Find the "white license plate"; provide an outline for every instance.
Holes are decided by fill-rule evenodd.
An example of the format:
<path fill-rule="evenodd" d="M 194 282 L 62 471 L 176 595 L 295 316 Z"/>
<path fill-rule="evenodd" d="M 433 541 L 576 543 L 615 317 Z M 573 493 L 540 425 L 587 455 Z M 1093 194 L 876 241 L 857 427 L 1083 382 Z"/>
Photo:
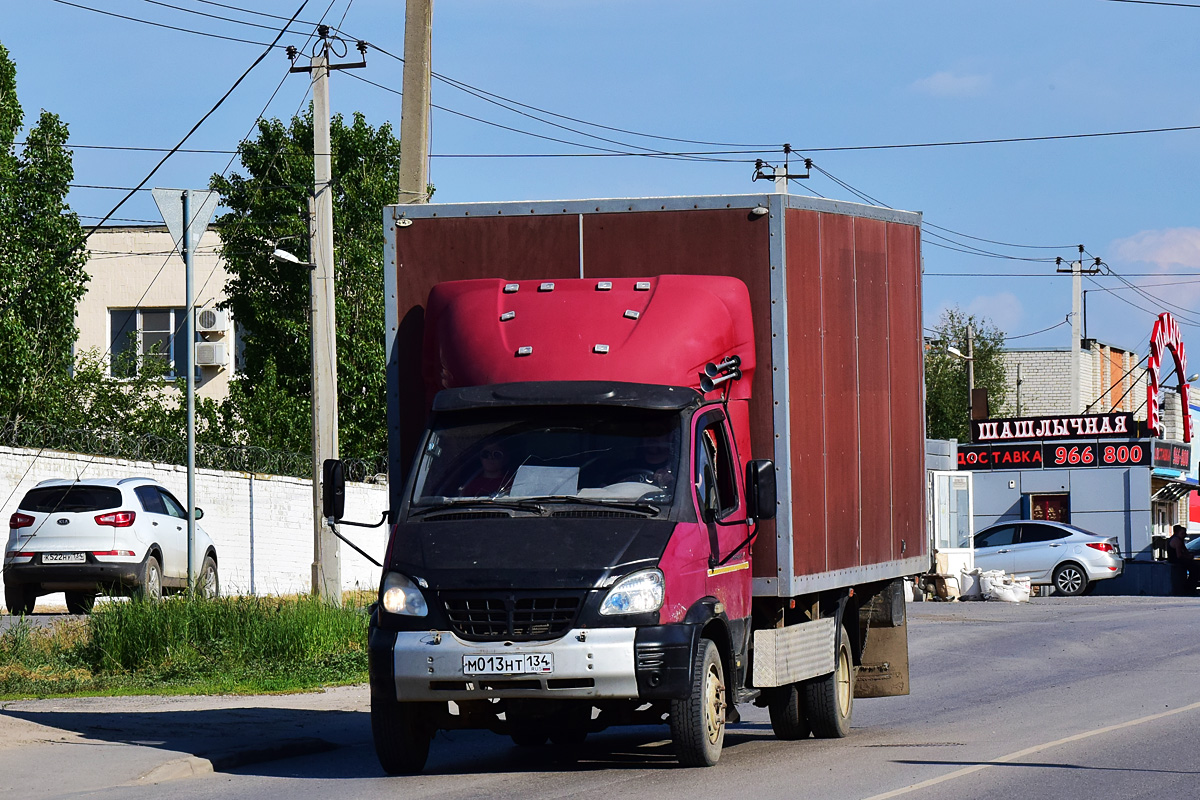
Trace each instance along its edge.
<path fill-rule="evenodd" d="M 513 655 L 497 654 L 463 655 L 463 674 L 468 675 L 548 674 L 553 672 L 553 655 L 548 653 L 525 653 Z"/>
<path fill-rule="evenodd" d="M 42 555 L 42 563 L 86 563 L 86 553 L 46 553 Z"/>

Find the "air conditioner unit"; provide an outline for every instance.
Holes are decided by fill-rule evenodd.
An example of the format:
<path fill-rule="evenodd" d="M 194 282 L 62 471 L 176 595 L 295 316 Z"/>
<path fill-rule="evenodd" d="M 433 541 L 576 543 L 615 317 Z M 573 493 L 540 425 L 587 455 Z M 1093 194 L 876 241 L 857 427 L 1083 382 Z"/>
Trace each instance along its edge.
<path fill-rule="evenodd" d="M 216 308 L 208 307 L 199 309 L 196 313 L 196 330 L 201 333 L 225 333 L 228 327 L 228 319 L 226 311 Z"/>
<path fill-rule="evenodd" d="M 226 344 L 222 342 L 198 342 L 195 346 L 195 365 L 203 367 L 224 367 L 226 363 Z"/>

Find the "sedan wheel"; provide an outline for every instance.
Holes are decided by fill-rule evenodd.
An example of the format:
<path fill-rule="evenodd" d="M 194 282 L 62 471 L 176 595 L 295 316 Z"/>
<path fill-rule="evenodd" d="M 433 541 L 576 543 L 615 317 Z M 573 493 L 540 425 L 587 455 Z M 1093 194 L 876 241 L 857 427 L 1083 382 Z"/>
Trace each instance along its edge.
<path fill-rule="evenodd" d="M 1089 582 L 1086 572 L 1079 565 L 1069 562 L 1059 566 L 1054 572 L 1053 581 L 1056 590 L 1061 594 L 1067 596 L 1078 596 L 1086 590 Z"/>

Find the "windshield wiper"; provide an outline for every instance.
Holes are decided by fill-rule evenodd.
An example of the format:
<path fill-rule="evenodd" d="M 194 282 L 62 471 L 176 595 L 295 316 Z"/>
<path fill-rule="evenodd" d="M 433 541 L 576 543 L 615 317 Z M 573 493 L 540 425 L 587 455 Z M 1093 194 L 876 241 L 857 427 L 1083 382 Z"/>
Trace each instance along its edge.
<path fill-rule="evenodd" d="M 550 502 L 565 503 L 573 503 L 640 512 L 650 515 L 658 515 L 661 510 L 659 506 L 645 501 L 626 501 L 568 495 L 557 495 L 534 498 L 540 503 Z"/>
<path fill-rule="evenodd" d="M 451 508 L 483 506 L 506 508 L 529 511 L 542 515 L 545 513 L 545 509 L 540 503 L 523 500 L 514 500 L 499 498 L 440 498 L 432 504 L 427 505 L 423 503 L 417 508 L 410 508 L 408 517 L 416 517 Z"/>

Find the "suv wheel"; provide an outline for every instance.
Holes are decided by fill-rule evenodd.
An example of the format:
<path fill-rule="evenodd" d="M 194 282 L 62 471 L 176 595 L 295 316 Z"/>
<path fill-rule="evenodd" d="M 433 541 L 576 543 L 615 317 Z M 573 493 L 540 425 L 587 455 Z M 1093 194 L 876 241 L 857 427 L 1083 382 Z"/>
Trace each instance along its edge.
<path fill-rule="evenodd" d="M 207 599 L 216 599 L 219 595 L 219 581 L 216 564 L 212 557 L 206 556 L 196 580 L 195 591 L 196 596 Z"/>
<path fill-rule="evenodd" d="M 29 615 L 33 614 L 36 598 L 36 593 L 31 587 L 21 584 L 6 582 L 4 587 L 5 603 L 10 613 L 15 616 L 24 615 Z"/>
<path fill-rule="evenodd" d="M 66 605 L 69 613 L 75 615 L 82 615 L 90 613 L 94 606 L 96 599 L 96 595 L 90 592 L 69 592 L 65 593 Z"/>
<path fill-rule="evenodd" d="M 160 564 L 155 556 L 149 556 L 145 563 L 141 585 L 137 589 L 137 594 L 144 599 L 151 602 L 158 602 L 162 597 L 162 573 Z"/>

